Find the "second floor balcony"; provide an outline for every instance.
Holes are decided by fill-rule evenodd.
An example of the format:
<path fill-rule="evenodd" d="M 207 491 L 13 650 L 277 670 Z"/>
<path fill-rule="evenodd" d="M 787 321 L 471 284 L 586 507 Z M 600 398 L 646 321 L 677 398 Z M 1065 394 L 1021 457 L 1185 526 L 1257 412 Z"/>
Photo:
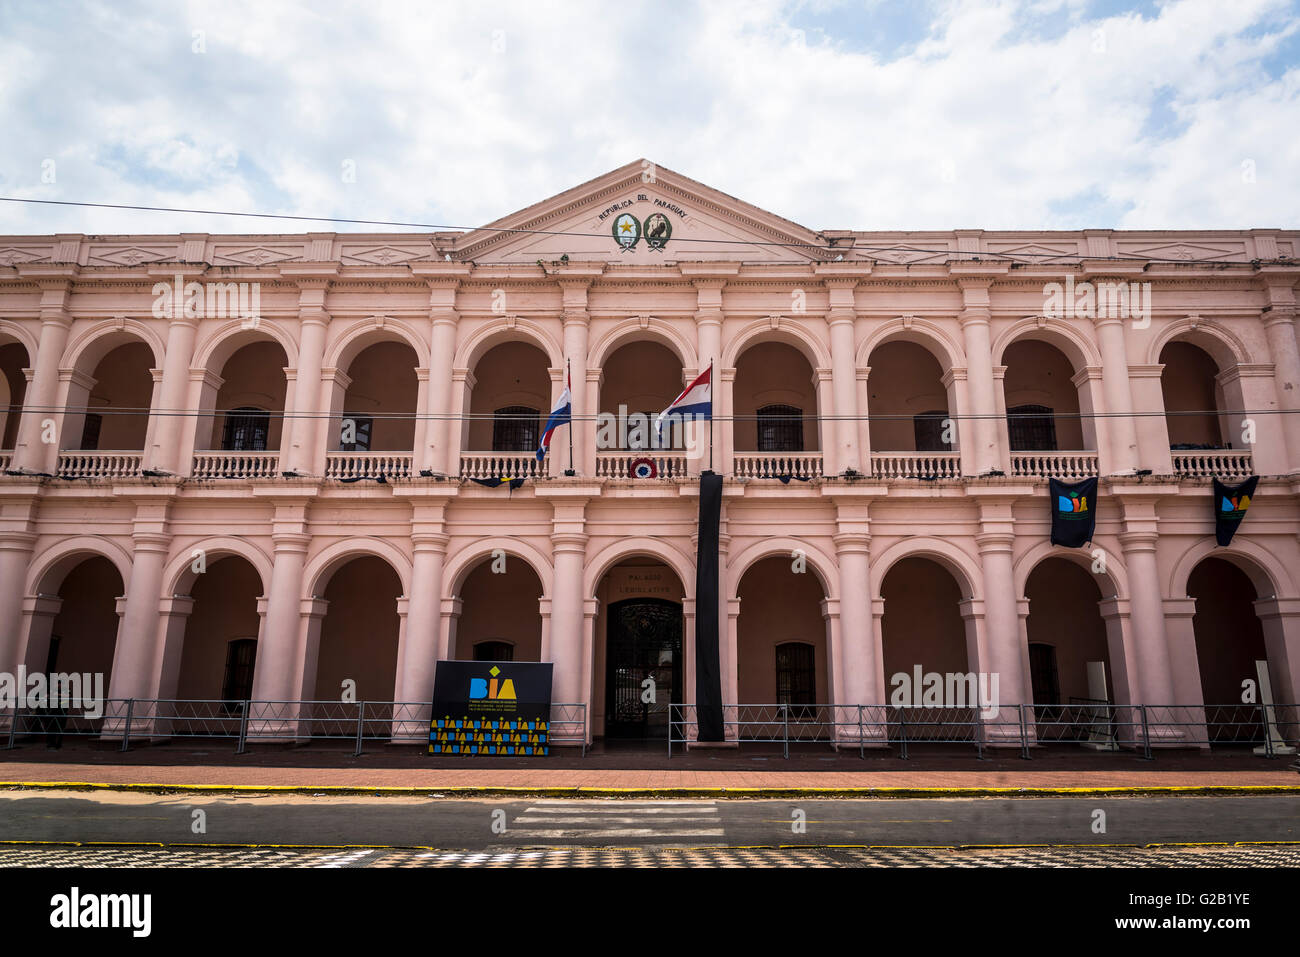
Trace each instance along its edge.
<path fill-rule="evenodd" d="M 705 436 L 712 432 L 714 470 L 743 481 L 810 479 L 844 474 L 840 450 L 848 433 L 857 441 L 857 474 L 883 481 L 951 481 L 976 474 L 966 450 L 973 435 L 964 375 L 939 348 L 908 338 L 887 339 L 858 358 L 856 407 L 848 417 L 836 413 L 829 358 L 789 338 L 745 344 L 714 377 L 714 423 L 652 436 L 654 419 L 698 372 L 678 343 L 662 338 L 635 338 L 593 356 L 591 369 L 573 371 L 581 417 L 560 432 L 542 462 L 535 458 L 546 416 L 564 386 L 563 359 L 520 337 L 495 343 L 453 374 L 448 404 L 438 406 L 429 392 L 429 374 L 412 345 L 386 333 L 359 336 L 333 353 L 313 391 L 300 381 L 284 343 L 254 328 L 230 337 L 197 357 L 180 410 L 161 403 L 161 353 L 127 328 L 96 339 L 59 373 L 59 415 L 30 415 L 38 423 L 55 422 L 57 448 L 41 468 L 66 480 L 114 480 L 168 472 L 199 480 L 264 481 L 289 473 L 345 482 L 419 477 L 560 479 L 567 475 L 619 481 L 674 480 L 709 467 Z M 1202 342 L 1173 338 L 1159 354 L 1160 364 L 1132 377 L 1136 430 L 1145 456 L 1162 443 L 1168 458 L 1152 455 L 1151 472 L 1199 481 L 1240 478 L 1258 469 L 1250 433 L 1259 424 L 1240 411 L 1259 403 L 1250 390 L 1265 374 Z M 1108 472 L 1107 448 L 1119 434 L 1107 416 L 1092 414 L 1102 398 L 1101 372 L 1058 344 L 1028 337 L 1003 347 L 995 367 L 999 418 L 994 429 L 1005 476 L 1072 480 Z M 0 342 L 0 467 L 12 469 L 33 359 L 20 342 Z M 173 465 L 160 467 L 160 451 L 170 448 Z"/>

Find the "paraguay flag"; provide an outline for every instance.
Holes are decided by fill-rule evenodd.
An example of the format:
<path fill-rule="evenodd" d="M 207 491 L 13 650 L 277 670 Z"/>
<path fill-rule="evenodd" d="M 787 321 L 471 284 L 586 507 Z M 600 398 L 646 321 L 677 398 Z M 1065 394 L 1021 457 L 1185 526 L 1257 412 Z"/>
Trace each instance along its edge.
<path fill-rule="evenodd" d="M 679 418 L 700 417 L 711 420 L 711 366 L 692 381 L 666 409 L 656 417 L 656 430 L 661 436 L 664 426 L 670 417 Z"/>
<path fill-rule="evenodd" d="M 571 424 L 572 405 L 571 386 L 571 378 L 558 400 L 547 421 L 536 456 L 539 462 L 543 461 L 551 442 L 554 431 L 561 426 Z"/>

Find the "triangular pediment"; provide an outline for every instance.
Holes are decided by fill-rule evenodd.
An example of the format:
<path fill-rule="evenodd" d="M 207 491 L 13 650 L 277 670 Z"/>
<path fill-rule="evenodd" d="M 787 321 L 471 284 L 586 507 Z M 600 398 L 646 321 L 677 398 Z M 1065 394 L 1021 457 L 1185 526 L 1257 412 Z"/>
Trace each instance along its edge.
<path fill-rule="evenodd" d="M 453 258 L 486 262 L 553 262 L 567 255 L 571 261 L 598 261 L 637 264 L 718 260 L 756 262 L 825 259 L 825 242 L 809 229 L 646 160 L 639 160 L 465 234 L 456 240 Z"/>

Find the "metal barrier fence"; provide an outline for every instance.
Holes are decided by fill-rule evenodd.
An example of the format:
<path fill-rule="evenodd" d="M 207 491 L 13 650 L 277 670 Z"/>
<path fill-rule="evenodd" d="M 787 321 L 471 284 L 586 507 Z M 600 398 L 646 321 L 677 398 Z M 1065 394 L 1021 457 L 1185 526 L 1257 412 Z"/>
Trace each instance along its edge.
<path fill-rule="evenodd" d="M 1157 749 L 1250 745 L 1268 758 L 1289 752 L 1300 743 L 1300 706 L 1292 704 L 1172 705 L 1121 705 L 1073 698 L 1068 705 L 1004 705 L 989 717 L 976 708 L 899 707 L 878 705 L 784 704 L 728 705 L 723 708 L 724 736 L 727 742 L 781 744 L 788 759 L 791 743 L 820 743 L 841 749 L 896 748 L 905 759 L 911 746 L 923 744 L 970 744 L 982 758 L 986 748 L 1019 748 L 1023 758 L 1038 744 L 1076 744 L 1093 751 L 1135 750 L 1150 760 Z M 44 735 L 50 743 L 72 735 L 119 742 L 124 752 L 135 742 L 181 739 L 231 739 L 242 754 L 250 743 L 292 743 L 311 740 L 351 741 L 358 756 L 366 743 L 428 743 L 431 706 L 428 702 L 354 702 L 306 700 L 251 700 L 109 699 L 95 718 L 81 710 L 13 707 L 0 716 L 0 749 L 15 749 L 19 741 Z M 590 734 L 587 705 L 580 703 L 552 703 L 548 736 L 550 744 L 580 746 L 584 758 Z M 667 753 L 687 748 L 698 740 L 698 711 L 694 704 L 670 704 Z"/>
<path fill-rule="evenodd" d="M 178 739 L 230 739 L 236 742 L 236 753 L 244 753 L 249 742 L 292 743 L 307 740 L 354 741 L 354 755 L 362 755 L 365 741 L 404 744 L 429 742 L 431 704 L 426 702 L 353 702 L 306 700 L 255 700 L 107 699 L 99 716 L 89 717 L 80 709 L 14 707 L 0 717 L 0 735 L 7 735 L 6 750 L 16 748 L 20 739 L 43 736 L 51 744 L 69 735 L 120 741 L 120 751 L 127 751 L 136 742 Z M 588 735 L 586 704 L 552 703 L 547 741 L 555 745 L 579 745 L 585 757 Z"/>
<path fill-rule="evenodd" d="M 904 707 L 863 705 L 795 704 L 724 705 L 723 730 L 725 742 L 781 744 L 788 759 L 791 743 L 816 742 L 841 750 L 856 748 L 864 758 L 867 748 L 898 748 L 900 758 L 909 757 L 909 746 L 920 744 L 974 744 L 981 759 L 986 748 L 1019 748 L 1022 757 L 1029 760 L 1033 745 L 1071 743 L 1093 751 L 1139 750 L 1148 761 L 1157 749 L 1204 748 L 1226 745 L 1255 745 L 1256 752 L 1269 757 L 1293 753 L 1300 742 L 1300 706 L 1288 704 L 1260 705 L 1121 705 L 1074 698 L 1066 705 L 1004 705 L 985 716 L 979 708 Z M 692 704 L 669 705 L 668 755 L 698 742 L 698 708 Z"/>

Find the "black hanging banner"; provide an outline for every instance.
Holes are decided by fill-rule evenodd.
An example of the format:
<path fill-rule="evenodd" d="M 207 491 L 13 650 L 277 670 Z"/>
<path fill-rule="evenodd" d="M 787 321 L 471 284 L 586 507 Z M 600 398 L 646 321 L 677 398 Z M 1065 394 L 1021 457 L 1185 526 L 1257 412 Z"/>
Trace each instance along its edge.
<path fill-rule="evenodd" d="M 1094 477 L 1077 483 L 1065 483 L 1055 479 L 1049 479 L 1049 491 L 1052 511 L 1051 544 L 1077 548 L 1091 541 L 1095 530 L 1098 478 Z"/>
<path fill-rule="evenodd" d="M 1216 542 L 1220 546 L 1228 546 L 1245 516 L 1255 492 L 1259 477 L 1252 476 L 1242 483 L 1230 486 L 1214 478 L 1213 485 Z"/>
<path fill-rule="evenodd" d="M 719 529 L 723 481 L 721 475 L 705 470 L 701 475 L 697 570 L 695 635 L 697 688 L 696 697 L 698 725 L 698 740 L 707 742 L 724 741 L 724 734 L 719 643 Z"/>

